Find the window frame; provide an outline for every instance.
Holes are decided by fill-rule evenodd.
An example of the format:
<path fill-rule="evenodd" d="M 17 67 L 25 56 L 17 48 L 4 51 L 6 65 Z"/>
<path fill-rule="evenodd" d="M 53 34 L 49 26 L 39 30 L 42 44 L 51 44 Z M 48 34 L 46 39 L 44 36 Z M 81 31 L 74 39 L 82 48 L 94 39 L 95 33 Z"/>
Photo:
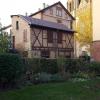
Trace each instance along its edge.
<path fill-rule="evenodd" d="M 16 21 L 16 30 L 19 30 L 19 21 Z"/>
<path fill-rule="evenodd" d="M 51 30 L 47 30 L 47 42 L 49 43 L 53 43 L 53 31 Z"/>
<path fill-rule="evenodd" d="M 62 17 L 62 8 L 57 6 L 56 9 L 56 16 Z"/>
<path fill-rule="evenodd" d="M 62 41 L 63 33 L 59 32 L 57 34 L 57 43 L 60 43 L 61 45 Z"/>

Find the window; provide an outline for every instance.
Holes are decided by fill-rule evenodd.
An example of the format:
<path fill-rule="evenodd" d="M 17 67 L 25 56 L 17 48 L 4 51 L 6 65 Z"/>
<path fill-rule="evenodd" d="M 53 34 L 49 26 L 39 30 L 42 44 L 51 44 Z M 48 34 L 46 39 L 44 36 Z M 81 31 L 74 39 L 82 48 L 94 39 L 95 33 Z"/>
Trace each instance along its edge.
<path fill-rule="evenodd" d="M 53 15 L 53 9 L 51 7 L 50 12 L 50 14 Z"/>
<path fill-rule="evenodd" d="M 57 22 L 58 23 L 62 23 L 62 21 L 58 19 Z"/>
<path fill-rule="evenodd" d="M 78 0 L 77 2 L 77 6 L 78 8 L 81 2 L 81 0 Z"/>
<path fill-rule="evenodd" d="M 62 17 L 62 8 L 58 7 L 56 7 L 56 15 L 60 17 Z"/>
<path fill-rule="evenodd" d="M 14 50 L 15 46 L 15 36 L 12 36 L 12 47 Z"/>
<path fill-rule="evenodd" d="M 69 3 L 67 1 L 67 8 L 69 11 Z"/>
<path fill-rule="evenodd" d="M 27 29 L 24 29 L 23 34 L 23 38 L 24 42 L 27 42 Z"/>
<path fill-rule="evenodd" d="M 62 43 L 62 33 L 58 32 L 57 37 L 57 41 L 58 43 Z"/>
<path fill-rule="evenodd" d="M 69 10 L 71 13 L 71 2 L 69 5 Z"/>
<path fill-rule="evenodd" d="M 41 53 L 41 57 L 45 58 L 49 58 L 50 54 L 49 50 L 42 50 Z"/>
<path fill-rule="evenodd" d="M 53 32 L 49 30 L 47 32 L 47 39 L 48 43 L 53 43 Z"/>
<path fill-rule="evenodd" d="M 19 23 L 20 22 L 16 21 L 16 30 L 20 29 L 19 28 Z"/>

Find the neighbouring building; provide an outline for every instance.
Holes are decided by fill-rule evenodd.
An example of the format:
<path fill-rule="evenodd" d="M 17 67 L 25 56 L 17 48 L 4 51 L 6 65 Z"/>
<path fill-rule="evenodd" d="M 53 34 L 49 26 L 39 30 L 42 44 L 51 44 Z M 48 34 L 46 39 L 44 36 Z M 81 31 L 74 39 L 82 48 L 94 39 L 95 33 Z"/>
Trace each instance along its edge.
<path fill-rule="evenodd" d="M 100 6 L 100 0 L 92 0 L 92 7 L 93 5 L 92 9 L 93 23 L 93 42 L 91 46 L 91 54 L 94 60 L 99 61 L 100 61 L 100 21 L 99 23 L 100 18 L 100 14 L 98 13 Z"/>
<path fill-rule="evenodd" d="M 74 20 L 74 18 L 69 12 L 62 4 L 61 2 L 58 2 L 41 10 L 29 16 L 17 15 L 13 15 L 11 16 L 12 20 L 12 27 L 11 32 L 12 30 L 13 44 L 13 48 L 15 48 L 21 51 L 24 51 L 25 56 L 32 57 L 42 57 L 51 58 L 55 58 L 59 56 L 63 56 L 69 58 L 74 57 L 74 31 L 72 28 L 72 24 Z"/>
<path fill-rule="evenodd" d="M 70 13 L 74 16 L 76 20 L 75 19 L 74 27 L 77 32 L 76 36 L 75 47 L 75 53 L 76 57 L 78 57 L 83 53 L 81 52 L 86 51 L 90 56 L 90 52 L 89 48 L 90 50 L 90 46 L 92 39 L 92 0 L 67 0 L 67 8 Z M 83 41 L 85 45 L 80 44 L 80 41 Z M 87 40 L 87 45 L 86 43 Z"/>

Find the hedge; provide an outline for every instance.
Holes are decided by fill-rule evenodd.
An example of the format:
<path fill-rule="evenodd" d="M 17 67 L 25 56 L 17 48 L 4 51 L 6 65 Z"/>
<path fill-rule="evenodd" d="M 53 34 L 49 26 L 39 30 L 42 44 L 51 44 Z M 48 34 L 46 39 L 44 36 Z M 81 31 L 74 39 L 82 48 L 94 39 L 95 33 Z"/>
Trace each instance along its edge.
<path fill-rule="evenodd" d="M 100 72 L 100 63 L 98 62 L 90 62 L 84 61 L 81 59 L 62 59 L 64 60 L 60 59 L 47 59 L 34 58 L 30 59 L 26 59 L 24 64 L 25 64 L 26 67 L 29 72 L 30 70 L 33 74 L 38 73 L 45 72 L 49 74 L 55 74 L 61 72 L 59 71 L 64 72 L 64 71 L 66 72 L 70 72 L 71 74 L 80 73 L 78 72 L 87 73 L 95 73 L 96 75 L 98 74 L 99 76 Z"/>
<path fill-rule="evenodd" d="M 34 58 L 30 59 L 24 59 L 24 65 L 25 65 L 27 70 L 32 72 L 33 73 L 37 73 L 44 72 L 52 74 L 54 74 L 58 72 L 57 62 L 56 59 L 45 59 L 37 58 Z"/>
<path fill-rule="evenodd" d="M 21 76 L 24 70 L 24 69 L 21 57 L 19 55 L 11 54 L 0 54 L 0 84 L 1 86 L 7 84 L 5 85 L 9 85 L 10 83 L 10 85 L 18 80 Z"/>

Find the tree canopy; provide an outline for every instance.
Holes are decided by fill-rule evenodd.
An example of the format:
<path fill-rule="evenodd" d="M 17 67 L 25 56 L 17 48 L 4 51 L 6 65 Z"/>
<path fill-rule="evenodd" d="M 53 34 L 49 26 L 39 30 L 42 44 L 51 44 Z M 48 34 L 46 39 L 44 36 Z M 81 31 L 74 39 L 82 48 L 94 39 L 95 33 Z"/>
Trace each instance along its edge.
<path fill-rule="evenodd" d="M 8 32 L 6 32 L 2 30 L 2 24 L 0 22 L 0 53 L 4 53 L 8 51 L 9 49 L 9 37 L 7 33 Z"/>
<path fill-rule="evenodd" d="M 76 39 L 80 44 L 81 48 L 83 46 L 87 46 L 91 44 L 92 40 L 92 15 L 90 6 L 84 9 L 80 9 L 79 12 L 78 10 L 76 15 L 78 19 L 77 18 L 76 27 L 77 34 L 76 35 Z"/>

